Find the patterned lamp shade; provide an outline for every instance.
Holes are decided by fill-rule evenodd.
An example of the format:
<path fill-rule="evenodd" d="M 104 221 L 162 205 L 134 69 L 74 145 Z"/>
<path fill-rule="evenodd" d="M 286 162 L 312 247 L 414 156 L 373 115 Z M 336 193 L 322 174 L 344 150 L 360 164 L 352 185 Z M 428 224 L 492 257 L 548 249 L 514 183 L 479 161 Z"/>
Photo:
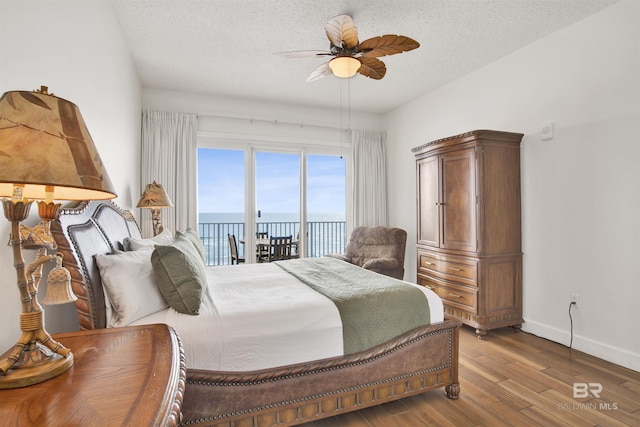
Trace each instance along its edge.
<path fill-rule="evenodd" d="M 147 184 L 143 193 L 136 207 L 141 208 L 168 208 L 173 207 L 172 202 L 162 186 L 154 181 L 150 184 Z"/>
<path fill-rule="evenodd" d="M 77 106 L 66 100 L 47 93 L 47 88 L 43 86 L 39 92 L 16 91 L 6 92 L 0 99 L 0 197 L 13 197 L 15 189 L 22 190 L 22 197 L 33 200 L 41 200 L 53 197 L 58 200 L 80 200 L 109 199 L 116 196 L 115 191 Z"/>

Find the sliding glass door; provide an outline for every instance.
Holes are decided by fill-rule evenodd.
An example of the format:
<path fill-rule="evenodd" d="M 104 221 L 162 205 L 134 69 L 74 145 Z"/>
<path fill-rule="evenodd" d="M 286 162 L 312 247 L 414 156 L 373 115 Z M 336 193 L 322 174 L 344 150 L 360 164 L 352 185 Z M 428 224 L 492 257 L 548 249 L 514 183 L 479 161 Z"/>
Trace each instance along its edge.
<path fill-rule="evenodd" d="M 301 157 L 299 153 L 289 153 L 257 151 L 255 155 L 255 188 L 256 212 L 256 231 L 269 236 L 291 236 L 296 238 L 300 228 L 301 196 L 300 170 L 301 166 Z"/>
<path fill-rule="evenodd" d="M 306 223 L 307 227 L 306 232 L 307 240 L 306 244 L 307 256 L 312 257 L 318 257 L 330 253 L 343 253 L 346 245 L 346 165 L 344 157 L 329 155 L 307 154 L 306 193 L 307 200 L 306 207 L 307 214 Z"/>
<path fill-rule="evenodd" d="M 241 242 L 245 239 L 245 150 L 235 150 L 198 148 L 198 198 L 199 234 L 205 246 L 206 260 L 208 265 L 217 265 L 230 264 L 231 260 L 229 236 L 233 236 L 237 246 L 240 258 L 244 258 L 244 246 Z"/>
<path fill-rule="evenodd" d="M 243 150 L 208 148 L 200 148 L 198 152 L 198 178 L 199 231 L 207 252 L 207 263 L 211 265 L 231 264 L 228 235 L 234 235 L 240 257 L 249 262 L 255 262 L 258 246 L 257 233 L 263 233 L 269 236 L 292 236 L 297 242 L 297 252 L 299 256 L 318 257 L 328 253 L 343 253 L 346 243 L 346 192 L 347 188 L 345 159 L 334 154 L 309 153 L 305 150 L 281 150 L 247 146 Z"/>

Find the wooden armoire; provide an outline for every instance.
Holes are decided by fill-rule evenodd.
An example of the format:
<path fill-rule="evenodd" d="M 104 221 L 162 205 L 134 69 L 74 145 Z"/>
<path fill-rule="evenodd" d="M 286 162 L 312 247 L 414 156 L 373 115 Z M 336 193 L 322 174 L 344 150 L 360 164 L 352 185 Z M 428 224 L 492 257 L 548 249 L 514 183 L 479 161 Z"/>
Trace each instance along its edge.
<path fill-rule="evenodd" d="M 457 319 L 475 328 L 479 338 L 483 338 L 488 330 L 508 326 L 520 329 L 522 322 L 522 263 L 521 230 L 520 153 L 520 144 L 523 134 L 488 130 L 477 130 L 434 141 L 413 149 L 417 166 L 417 282 L 435 291 L 443 299 L 445 317 Z"/>

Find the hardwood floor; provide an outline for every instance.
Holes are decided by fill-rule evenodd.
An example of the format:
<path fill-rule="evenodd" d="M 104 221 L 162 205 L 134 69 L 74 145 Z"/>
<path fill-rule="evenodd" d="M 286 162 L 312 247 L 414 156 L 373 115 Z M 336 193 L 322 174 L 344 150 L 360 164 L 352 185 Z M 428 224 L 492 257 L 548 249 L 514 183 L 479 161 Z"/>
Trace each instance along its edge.
<path fill-rule="evenodd" d="M 613 364 L 553 342 L 523 332 L 517 333 L 509 328 L 490 331 L 485 341 L 478 340 L 471 328 L 463 327 L 460 334 L 460 373 L 461 395 L 458 401 L 446 399 L 444 391 L 438 390 L 355 412 L 304 424 L 308 427 L 388 427 L 445 426 L 449 427 L 480 426 L 640 426 L 640 373 Z M 598 394 L 598 383 L 603 387 L 596 399 L 585 386 L 577 386 L 578 395 L 589 393 L 589 398 L 573 398 L 574 383 L 592 383 L 591 389 Z"/>

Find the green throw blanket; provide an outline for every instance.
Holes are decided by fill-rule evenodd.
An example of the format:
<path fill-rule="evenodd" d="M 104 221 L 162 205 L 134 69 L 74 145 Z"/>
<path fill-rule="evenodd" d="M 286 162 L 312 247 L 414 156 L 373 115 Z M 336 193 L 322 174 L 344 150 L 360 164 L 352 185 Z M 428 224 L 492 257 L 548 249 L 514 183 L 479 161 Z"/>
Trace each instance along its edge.
<path fill-rule="evenodd" d="M 282 268 L 315 290 L 323 294 L 333 301 L 339 310 L 343 325 L 344 353 L 349 354 L 366 350 L 407 332 L 417 327 L 428 324 L 430 320 L 428 301 L 423 292 L 415 287 L 402 281 L 369 271 L 337 259 L 326 257 L 322 258 L 305 258 L 275 262 Z"/>

